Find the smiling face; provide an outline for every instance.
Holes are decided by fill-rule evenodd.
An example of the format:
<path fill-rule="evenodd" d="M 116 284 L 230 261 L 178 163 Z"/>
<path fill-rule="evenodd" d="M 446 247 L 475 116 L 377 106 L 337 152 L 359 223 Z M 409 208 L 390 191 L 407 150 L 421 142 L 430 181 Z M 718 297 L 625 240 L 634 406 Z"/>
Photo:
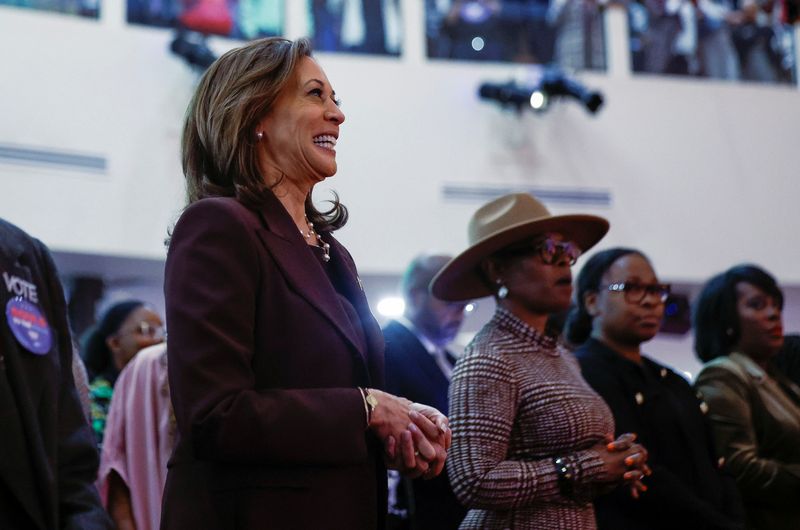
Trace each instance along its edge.
<path fill-rule="evenodd" d="M 607 287 L 612 284 L 629 283 L 644 285 L 653 285 L 659 283 L 651 264 L 642 256 L 633 252 L 617 259 L 604 274 L 598 290 L 589 292 L 584 297 L 585 306 L 592 319 L 593 334 L 608 343 L 637 347 L 655 336 L 659 329 L 664 315 L 664 303 L 658 295 L 649 293 L 644 295 L 640 302 L 636 303 L 629 302 L 622 291 L 609 291 Z"/>
<path fill-rule="evenodd" d="M 337 169 L 335 148 L 339 135 L 339 128 L 345 118 L 336 102 L 335 93 L 320 66 L 311 57 L 303 57 L 296 67 L 292 77 L 280 93 L 267 116 L 261 120 L 256 130 L 263 133 L 263 148 L 259 153 L 259 167 L 270 185 L 284 177 L 310 186 L 336 173 Z"/>
<path fill-rule="evenodd" d="M 770 358 L 779 351 L 783 344 L 782 310 L 779 301 L 758 287 L 748 282 L 741 282 L 735 285 L 737 298 L 736 307 L 739 319 L 739 339 L 734 348 L 757 360 L 764 360 Z"/>

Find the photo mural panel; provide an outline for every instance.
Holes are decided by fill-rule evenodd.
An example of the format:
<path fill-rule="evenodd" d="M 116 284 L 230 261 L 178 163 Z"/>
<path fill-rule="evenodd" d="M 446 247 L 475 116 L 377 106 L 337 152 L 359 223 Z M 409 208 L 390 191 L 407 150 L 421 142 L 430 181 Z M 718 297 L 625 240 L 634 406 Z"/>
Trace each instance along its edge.
<path fill-rule="evenodd" d="M 571 70 L 606 70 L 605 37 L 603 19 L 605 1 L 581 0 L 425 0 L 427 52 L 429 58 L 484 61 L 531 63 L 556 66 Z"/>
<path fill-rule="evenodd" d="M 402 14 L 399 0 L 307 0 L 306 5 L 309 34 L 316 51 L 331 52 L 344 52 L 396 56 L 402 54 Z"/>
<path fill-rule="evenodd" d="M 631 57 L 634 72 L 687 76 L 734 81 L 795 84 L 796 45 L 793 28 L 798 16 L 796 3 L 777 0 L 640 0 L 628 3 Z"/>
<path fill-rule="evenodd" d="M 100 11 L 100 0 L 0 0 L 0 6 L 9 6 L 39 10 L 97 19 Z"/>
<path fill-rule="evenodd" d="M 284 30 L 285 10 L 284 0 L 127 0 L 127 19 L 129 23 L 160 27 L 182 27 L 202 33 L 219 35 L 239 39 L 248 40 L 270 36 L 282 35 Z"/>

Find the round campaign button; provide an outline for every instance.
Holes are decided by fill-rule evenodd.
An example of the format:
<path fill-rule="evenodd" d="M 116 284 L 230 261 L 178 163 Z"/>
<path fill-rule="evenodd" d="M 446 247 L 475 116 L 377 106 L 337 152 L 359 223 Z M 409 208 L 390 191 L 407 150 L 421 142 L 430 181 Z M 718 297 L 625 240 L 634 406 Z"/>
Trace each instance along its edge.
<path fill-rule="evenodd" d="M 26 349 L 35 354 L 42 355 L 48 353 L 51 347 L 52 337 L 48 323 L 38 306 L 20 297 L 9 300 L 6 309 L 6 316 L 9 327 L 16 338 Z"/>

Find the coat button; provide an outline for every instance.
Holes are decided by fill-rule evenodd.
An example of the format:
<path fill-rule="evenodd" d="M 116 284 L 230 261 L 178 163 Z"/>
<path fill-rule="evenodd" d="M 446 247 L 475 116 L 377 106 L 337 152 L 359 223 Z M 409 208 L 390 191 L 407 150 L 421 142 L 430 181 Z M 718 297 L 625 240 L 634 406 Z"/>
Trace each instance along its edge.
<path fill-rule="evenodd" d="M 644 402 L 644 397 L 642 393 L 641 392 L 637 392 L 634 397 L 635 397 L 635 400 L 638 405 L 642 405 Z"/>

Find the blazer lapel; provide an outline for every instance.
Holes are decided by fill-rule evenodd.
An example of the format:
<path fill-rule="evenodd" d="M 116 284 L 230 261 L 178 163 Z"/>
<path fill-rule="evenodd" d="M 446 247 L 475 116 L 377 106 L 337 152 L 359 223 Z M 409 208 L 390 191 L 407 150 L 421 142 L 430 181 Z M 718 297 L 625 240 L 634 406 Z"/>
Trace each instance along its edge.
<path fill-rule="evenodd" d="M 324 239 L 331 245 L 331 265 L 342 280 L 343 294 L 351 303 L 358 313 L 366 343 L 367 351 L 362 353 L 365 357 L 370 372 L 371 384 L 381 388 L 385 387 L 385 371 L 383 354 L 384 348 L 384 338 L 380 327 L 372 314 L 354 263 L 346 249 L 332 236 L 328 234 L 323 234 Z"/>
<path fill-rule="evenodd" d="M 407 351 L 413 361 L 419 369 L 428 379 L 428 383 L 419 382 L 419 386 L 428 391 L 435 388 L 447 387 L 448 382 L 441 369 L 438 365 L 433 357 L 415 335 L 403 325 L 401 325 L 403 331 L 405 343 L 409 345 Z"/>
<path fill-rule="evenodd" d="M 283 206 L 271 193 L 266 204 L 259 212 L 267 228 L 257 229 L 257 235 L 282 271 L 290 287 L 322 314 L 338 331 L 363 364 L 366 360 L 366 354 L 359 348 L 357 338 L 350 322 L 326 273 L 308 245 L 303 239 Z M 330 259 L 335 259 L 333 252 Z"/>

